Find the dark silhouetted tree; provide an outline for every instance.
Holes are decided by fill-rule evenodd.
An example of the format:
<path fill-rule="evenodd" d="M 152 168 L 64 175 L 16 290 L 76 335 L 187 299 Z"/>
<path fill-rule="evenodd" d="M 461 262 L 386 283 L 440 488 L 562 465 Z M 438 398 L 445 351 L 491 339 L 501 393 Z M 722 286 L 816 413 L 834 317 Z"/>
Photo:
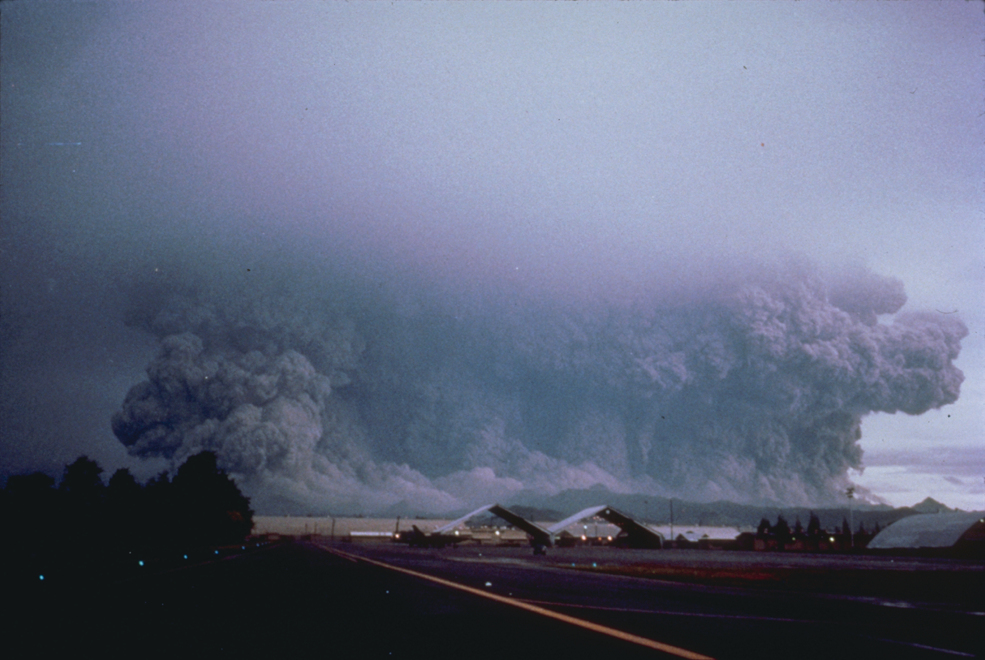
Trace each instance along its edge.
<path fill-rule="evenodd" d="M 863 548 L 867 546 L 873 535 L 868 532 L 864 526 L 864 522 L 860 521 L 857 530 L 855 534 L 854 543 L 856 547 Z"/>
<path fill-rule="evenodd" d="M 179 519 L 172 492 L 172 484 L 166 471 L 148 481 L 144 488 L 143 497 L 143 513 L 138 523 L 140 543 L 150 545 L 170 545 L 177 542 L 176 535 Z"/>
<path fill-rule="evenodd" d="M 142 489 L 134 477 L 126 467 L 116 470 L 109 480 L 106 493 L 108 502 L 116 507 L 124 507 L 131 504 L 135 505 L 139 504 L 139 500 Z"/>
<path fill-rule="evenodd" d="M 808 538 L 815 538 L 821 536 L 822 532 L 819 517 L 812 511 L 810 514 L 809 522 L 806 531 Z"/>
<path fill-rule="evenodd" d="M 55 480 L 50 476 L 40 472 L 26 475 L 17 475 L 9 477 L 5 489 L 4 513 L 5 527 L 17 534 L 23 544 L 32 547 L 52 542 L 57 528 L 55 523 L 61 516 L 59 493 L 55 489 Z"/>
<path fill-rule="evenodd" d="M 66 467 L 62 481 L 59 487 L 60 491 L 67 494 L 70 500 L 83 506 L 96 507 L 101 503 L 105 490 L 105 486 L 101 478 L 103 470 L 96 462 L 83 455 L 76 459 L 73 463 Z"/>
<path fill-rule="evenodd" d="M 55 480 L 50 476 L 39 471 L 28 475 L 15 475 L 8 478 L 5 490 L 6 494 L 10 497 L 12 502 L 19 502 L 23 505 L 45 501 L 53 501 Z"/>
<path fill-rule="evenodd" d="M 59 489 L 64 501 L 65 529 L 72 537 L 84 547 L 91 547 L 92 544 L 105 538 L 106 526 L 104 506 L 105 486 L 101 478 L 103 470 L 96 462 L 83 455 L 66 467 Z"/>
<path fill-rule="evenodd" d="M 782 514 L 778 516 L 777 522 L 773 528 L 773 534 L 776 539 L 779 550 L 784 550 L 785 545 L 789 543 L 791 539 L 789 526 Z"/>
<path fill-rule="evenodd" d="M 108 524 L 108 532 L 118 546 L 131 546 L 139 545 L 143 542 L 144 527 L 142 518 L 145 514 L 145 492 L 127 468 L 120 468 L 109 479 L 106 491 L 106 512 Z"/>
<path fill-rule="evenodd" d="M 190 458 L 178 469 L 172 484 L 176 512 L 178 516 L 178 533 L 188 541 L 197 544 L 235 543 L 242 540 L 252 531 L 253 513 L 249 506 L 249 501 L 225 472 L 218 468 L 215 453 L 203 452 Z"/>
<path fill-rule="evenodd" d="M 16 475 L 8 478 L 4 493 L 0 522 L 4 530 L 4 537 L 0 545 L 0 575 L 21 577 L 31 574 L 36 579 L 36 574 L 47 572 L 51 557 L 64 542 L 62 530 L 58 522 L 63 519 L 60 494 L 55 490 L 55 480 L 47 474 L 36 472 L 28 475 Z"/>
<path fill-rule="evenodd" d="M 757 538 L 764 539 L 770 537 L 772 534 L 772 527 L 770 523 L 767 518 L 762 518 L 757 528 Z"/>

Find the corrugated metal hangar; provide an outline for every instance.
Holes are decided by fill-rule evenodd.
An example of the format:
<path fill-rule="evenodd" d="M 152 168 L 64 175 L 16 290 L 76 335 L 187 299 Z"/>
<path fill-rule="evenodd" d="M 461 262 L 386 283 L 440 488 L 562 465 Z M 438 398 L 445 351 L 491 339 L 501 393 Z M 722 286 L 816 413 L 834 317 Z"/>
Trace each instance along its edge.
<path fill-rule="evenodd" d="M 961 513 L 918 514 L 904 518 L 891 524 L 874 537 L 867 546 L 871 550 L 891 550 L 950 549 L 960 553 L 976 555 L 985 553 L 985 514 L 978 512 Z"/>

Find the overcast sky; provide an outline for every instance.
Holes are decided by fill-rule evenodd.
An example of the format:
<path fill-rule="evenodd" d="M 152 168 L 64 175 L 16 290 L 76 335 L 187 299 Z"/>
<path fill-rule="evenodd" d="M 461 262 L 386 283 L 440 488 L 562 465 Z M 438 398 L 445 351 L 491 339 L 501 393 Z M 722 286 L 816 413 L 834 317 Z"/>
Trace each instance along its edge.
<path fill-rule="evenodd" d="M 912 504 L 929 495 L 957 508 L 985 508 L 985 221 L 985 91 L 985 23 L 980 2 L 935 3 L 357 3 L 7 2 L 0 17 L 2 196 L 0 386 L 0 463 L 3 476 L 41 468 L 54 474 L 83 451 L 110 470 L 126 465 L 143 477 L 161 470 L 165 462 L 131 457 L 109 423 L 158 350 L 159 337 L 126 321 L 136 282 L 174 283 L 271 262 L 329 279 L 417 283 L 436 296 L 517 291 L 534 298 L 590 306 L 659 284 L 661 290 L 685 289 L 722 263 L 771 263 L 793 252 L 833 273 L 862 268 L 902 281 L 909 299 L 903 309 L 960 318 L 969 330 L 955 364 L 966 375 L 958 402 L 920 415 L 873 413 L 862 420 L 863 473 L 853 479 L 894 505 Z"/>

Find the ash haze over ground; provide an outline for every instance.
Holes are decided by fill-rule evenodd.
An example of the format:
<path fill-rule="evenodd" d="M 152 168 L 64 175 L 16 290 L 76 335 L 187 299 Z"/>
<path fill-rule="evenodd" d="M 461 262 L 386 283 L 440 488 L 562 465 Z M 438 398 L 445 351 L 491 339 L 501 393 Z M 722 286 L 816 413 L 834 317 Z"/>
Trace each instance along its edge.
<path fill-rule="evenodd" d="M 54 474 L 83 451 L 111 470 L 124 465 L 146 477 L 211 448 L 263 512 L 451 511 L 475 504 L 595 487 L 686 498 L 798 504 L 841 502 L 849 481 L 898 506 L 932 497 L 965 509 L 985 507 L 983 287 L 983 97 L 985 21 L 978 3 L 507 3 L 10 3 L 0 13 L 2 186 L 0 454 L 4 476 L 42 468 Z"/>

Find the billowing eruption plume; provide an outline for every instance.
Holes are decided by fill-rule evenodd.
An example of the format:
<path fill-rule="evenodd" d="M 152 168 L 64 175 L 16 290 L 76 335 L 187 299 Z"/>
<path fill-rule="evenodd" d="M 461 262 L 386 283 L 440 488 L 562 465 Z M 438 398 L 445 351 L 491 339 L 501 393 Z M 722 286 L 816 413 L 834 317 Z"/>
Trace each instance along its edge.
<path fill-rule="evenodd" d="M 957 401 L 963 374 L 953 364 L 967 330 L 953 315 L 899 314 L 888 324 L 877 317 L 896 313 L 906 301 L 901 282 L 858 269 L 834 278 L 798 261 L 773 269 L 733 270 L 691 292 L 640 296 L 632 302 L 578 306 L 534 299 L 436 303 L 376 295 L 345 296 L 273 289 L 244 296 L 222 289 L 170 295 L 132 320 L 161 338 L 161 351 L 147 369 L 148 380 L 133 387 L 113 421 L 114 434 L 136 455 L 165 457 L 177 464 L 202 449 L 213 449 L 262 510 L 379 510 L 394 506 L 437 512 L 524 493 L 551 495 L 566 489 L 602 485 L 615 492 L 642 492 L 692 498 L 797 504 L 829 503 L 847 482 L 847 469 L 861 467 L 861 421 L 871 411 L 919 413 Z"/>

